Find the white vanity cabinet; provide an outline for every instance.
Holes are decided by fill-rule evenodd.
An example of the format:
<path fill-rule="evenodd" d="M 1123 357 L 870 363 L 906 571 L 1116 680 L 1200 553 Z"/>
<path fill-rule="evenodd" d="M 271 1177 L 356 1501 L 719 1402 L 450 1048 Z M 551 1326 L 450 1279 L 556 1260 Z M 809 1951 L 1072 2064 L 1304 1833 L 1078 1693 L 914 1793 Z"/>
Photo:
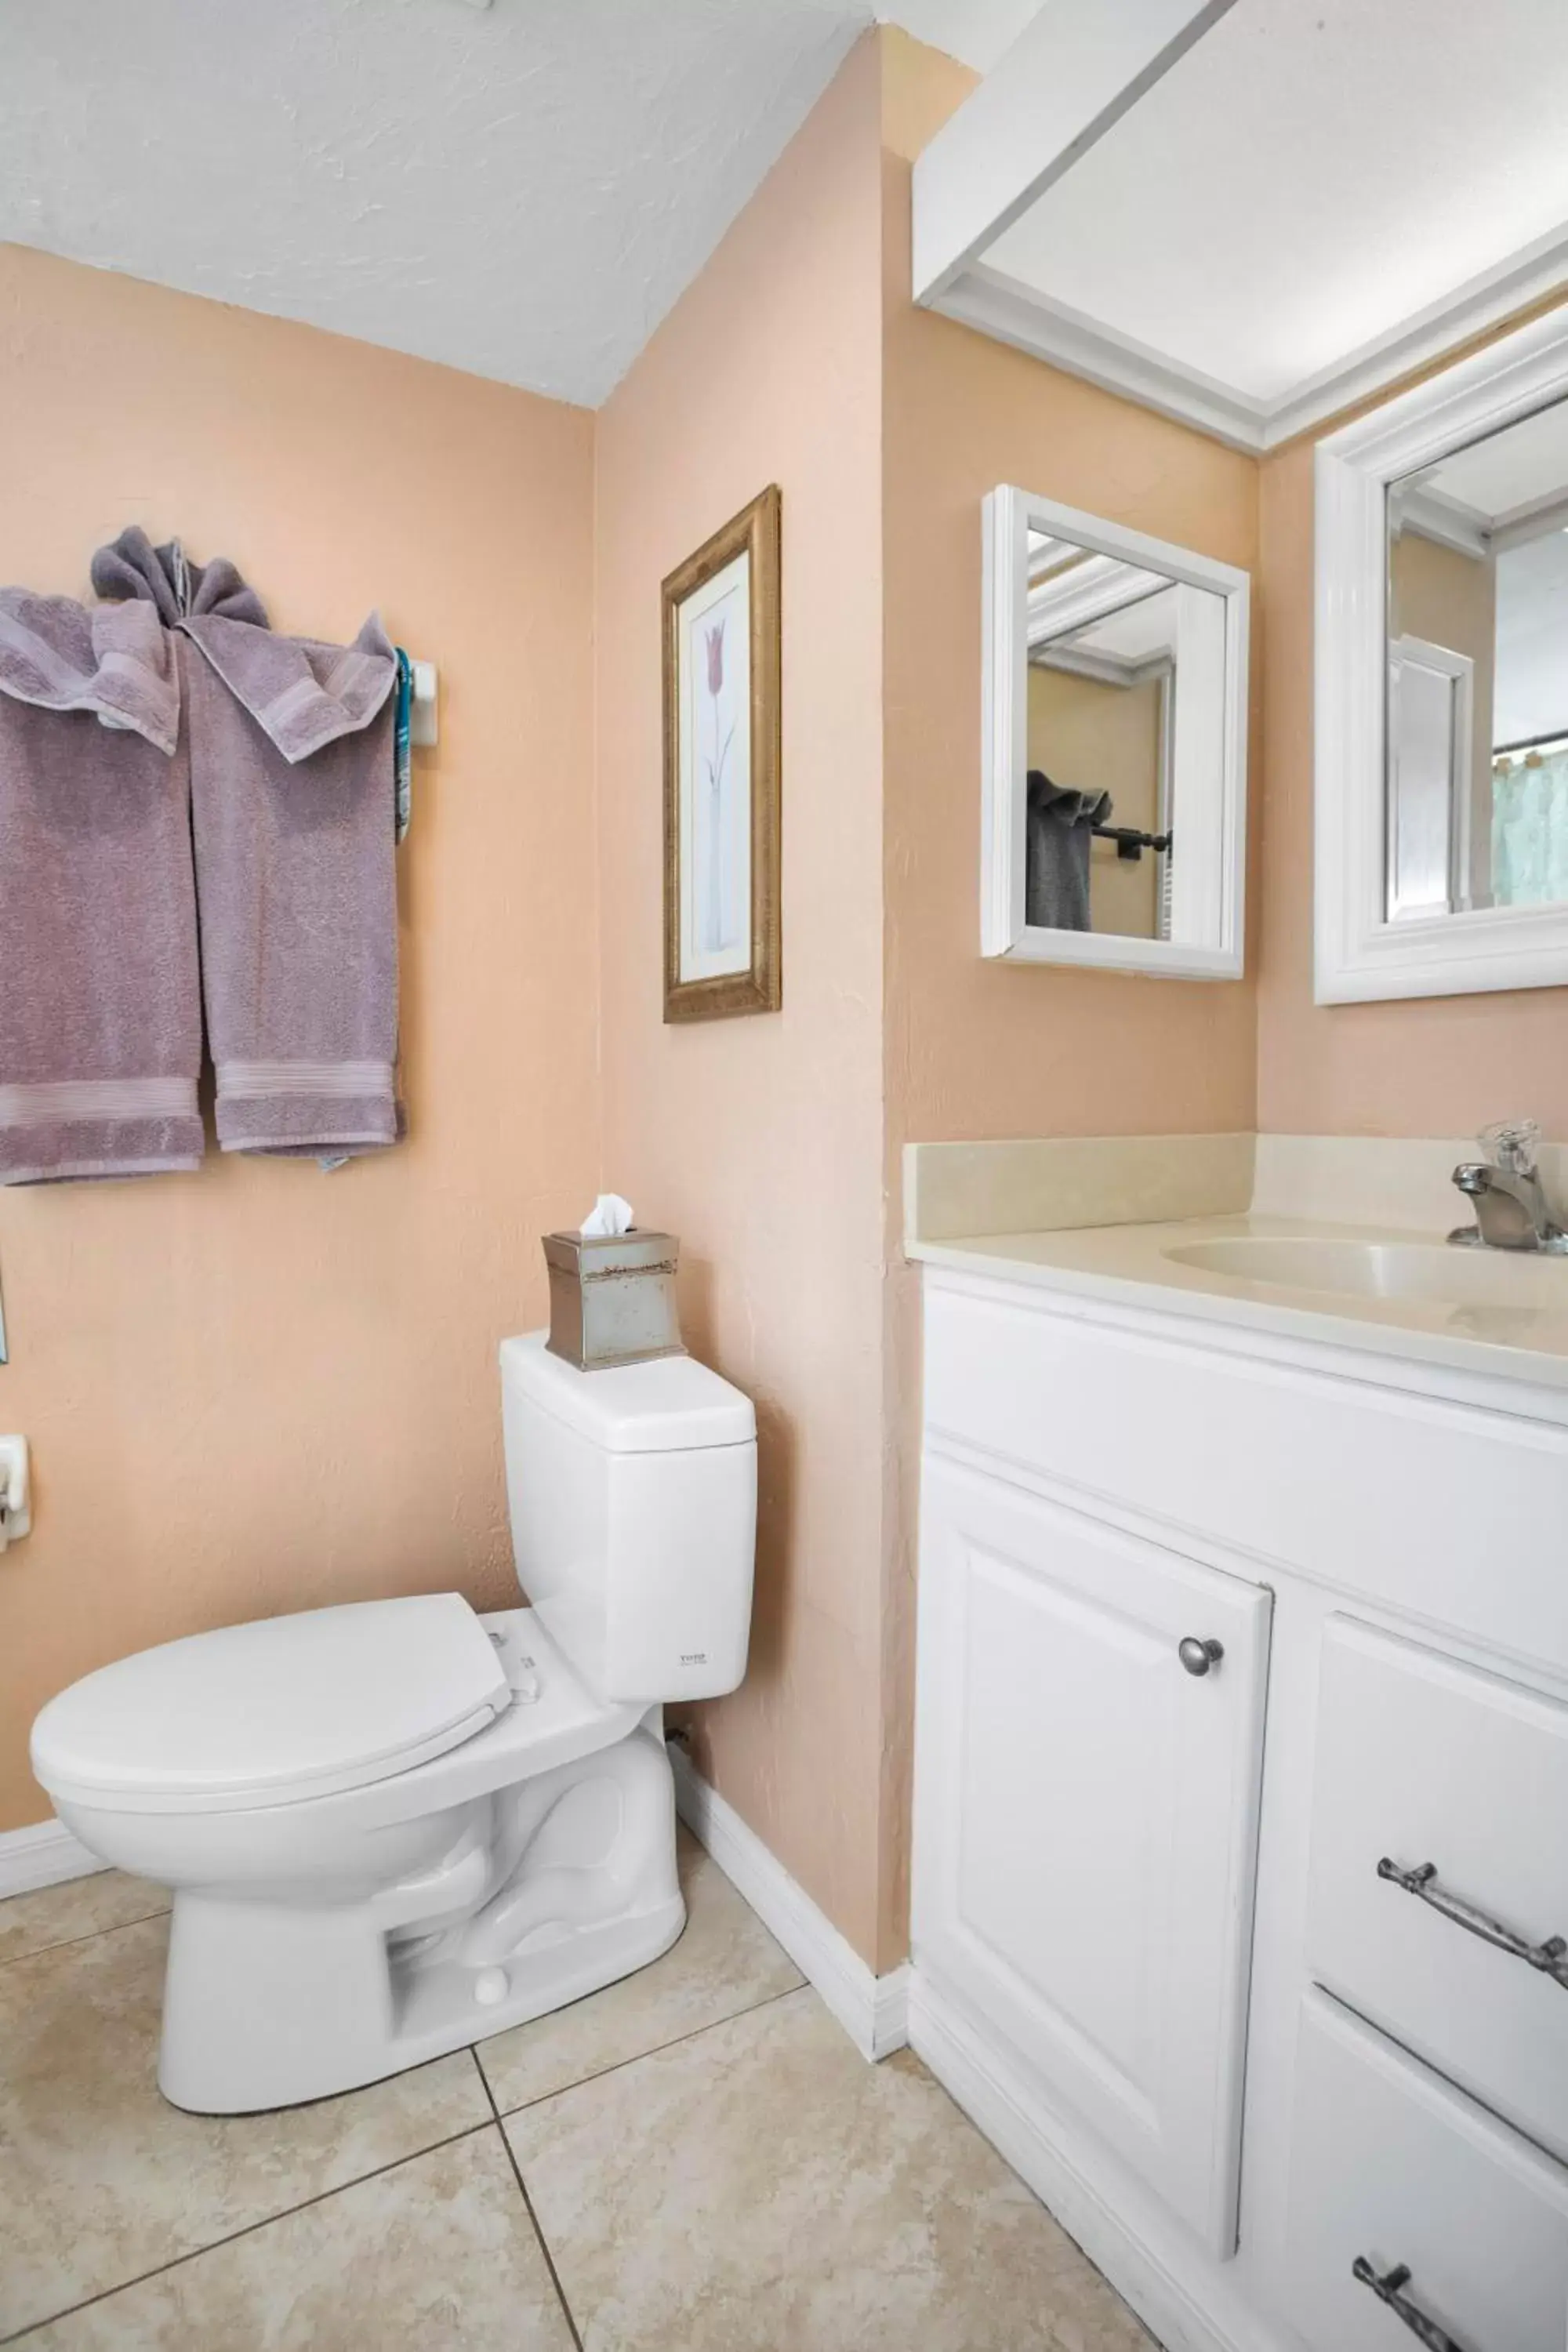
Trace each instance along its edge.
<path fill-rule="evenodd" d="M 1568 2343 L 1568 1976 L 1554 1939 L 1568 1937 L 1568 1390 L 1247 1327 L 978 1261 L 927 1264 L 910 2019 L 914 2046 L 1173 2352 L 1564 2352 Z"/>

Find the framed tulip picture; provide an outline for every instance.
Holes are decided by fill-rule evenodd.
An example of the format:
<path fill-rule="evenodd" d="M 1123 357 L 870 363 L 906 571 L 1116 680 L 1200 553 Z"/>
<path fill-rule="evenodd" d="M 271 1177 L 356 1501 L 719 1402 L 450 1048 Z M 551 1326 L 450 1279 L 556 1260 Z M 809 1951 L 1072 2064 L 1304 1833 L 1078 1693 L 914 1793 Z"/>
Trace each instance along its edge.
<path fill-rule="evenodd" d="M 665 1020 L 672 1022 L 773 1011 L 782 1003 L 780 845 L 781 741 L 780 490 L 773 485 L 725 525 L 663 582 Z"/>

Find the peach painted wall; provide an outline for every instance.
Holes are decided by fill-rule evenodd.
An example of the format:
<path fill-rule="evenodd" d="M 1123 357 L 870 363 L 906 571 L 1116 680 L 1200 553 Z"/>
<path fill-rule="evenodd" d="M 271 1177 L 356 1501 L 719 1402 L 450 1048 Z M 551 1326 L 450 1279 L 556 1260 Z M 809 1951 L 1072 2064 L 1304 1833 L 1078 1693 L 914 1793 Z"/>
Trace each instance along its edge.
<path fill-rule="evenodd" d="M 693 1347 L 757 1399 L 760 1436 L 760 1534 L 750 1676 L 736 1696 L 702 1712 L 697 1734 L 701 1767 L 864 1956 L 875 1955 L 878 1926 L 882 1236 L 879 168 L 878 49 L 874 37 L 860 44 L 779 163 L 597 419 L 597 628 L 605 1180 L 683 1241 L 682 1314 Z M 666 1027 L 661 1020 L 659 581 L 771 481 L 783 490 L 783 1006 L 778 1014 Z"/>
<path fill-rule="evenodd" d="M 36 1450 L 37 1532 L 0 1559 L 0 1829 L 47 1811 L 25 1766 L 28 1721 L 47 1695 L 100 1661 L 185 1631 L 299 1606 L 454 1584 L 487 1606 L 515 1595 L 504 1517 L 495 1343 L 544 1317 L 538 1233 L 580 1212 L 598 1172 L 591 649 L 593 418 L 587 414 L 357 343 L 12 248 L 0 248 L 0 578 L 83 595 L 91 550 L 131 520 L 238 562 L 282 625 L 344 637 L 379 604 L 394 635 L 441 667 L 442 745 L 416 760 L 414 829 L 398 862 L 409 1142 L 340 1172 L 211 1157 L 198 1176 L 0 1192 L 0 1265 L 13 1360 L 0 1370 L 0 1427 L 26 1431 Z"/>
<path fill-rule="evenodd" d="M 1248 569 L 1257 563 L 1257 464 L 1250 457 L 911 304 L 909 297 L 909 164 L 898 148 L 910 108 L 903 82 L 953 87 L 952 62 L 902 37 L 889 38 L 887 294 L 884 484 L 889 1048 L 889 1105 L 896 1128 L 919 1139 L 1238 1129 L 1253 1124 L 1255 1008 L 1252 982 L 1198 984 L 979 959 L 981 500 L 997 483 L 1011 482 Z"/>
<path fill-rule="evenodd" d="M 596 572 L 605 1178 L 684 1239 L 686 1323 L 699 1350 L 758 1398 L 763 1504 L 752 1668 L 742 1690 L 699 1719 L 700 1765 L 868 1961 L 885 1969 L 907 1948 L 916 1300 L 897 1239 L 898 1150 L 904 1137 L 1252 1125 L 1253 991 L 984 968 L 977 962 L 980 498 L 998 479 L 1021 479 L 1247 564 L 1256 554 L 1255 467 L 1247 460 L 943 322 L 913 313 L 908 299 L 909 158 L 970 85 L 952 61 L 889 32 L 863 41 L 787 153 L 598 419 Z M 784 496 L 784 1010 L 775 1018 L 666 1028 L 660 1002 L 658 591 L 661 576 L 770 479 Z"/>
<path fill-rule="evenodd" d="M 1261 920 L 1258 959 L 1258 1128 L 1267 1132 L 1459 1137 L 1507 1114 L 1528 1112 L 1552 1136 L 1568 1135 L 1568 990 L 1555 989 L 1321 1007 L 1312 1001 L 1312 649 L 1313 445 L 1302 441 L 1264 460 L 1261 470 L 1260 632 L 1267 686 L 1261 804 Z"/>

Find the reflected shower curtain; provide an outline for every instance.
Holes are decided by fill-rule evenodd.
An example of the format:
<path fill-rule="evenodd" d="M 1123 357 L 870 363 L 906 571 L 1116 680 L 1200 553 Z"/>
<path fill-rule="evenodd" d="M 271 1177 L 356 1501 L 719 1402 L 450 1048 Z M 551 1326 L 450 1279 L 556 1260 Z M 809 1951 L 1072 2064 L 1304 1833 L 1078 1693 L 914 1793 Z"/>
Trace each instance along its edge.
<path fill-rule="evenodd" d="M 1520 906 L 1568 901 L 1568 747 L 1542 757 L 1536 764 L 1521 763 L 1494 773 L 1492 788 L 1491 856 L 1492 901 L 1497 906 Z"/>

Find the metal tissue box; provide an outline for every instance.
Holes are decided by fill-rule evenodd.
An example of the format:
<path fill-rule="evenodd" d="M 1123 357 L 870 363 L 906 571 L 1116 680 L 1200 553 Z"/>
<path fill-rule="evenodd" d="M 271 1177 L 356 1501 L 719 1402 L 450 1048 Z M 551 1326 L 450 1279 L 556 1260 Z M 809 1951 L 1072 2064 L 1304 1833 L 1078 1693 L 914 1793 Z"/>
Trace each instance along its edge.
<path fill-rule="evenodd" d="M 675 1292 L 679 1242 L 674 1235 L 635 1229 L 619 1236 L 586 1237 L 575 1232 L 552 1233 L 542 1237 L 552 1297 L 548 1350 L 583 1370 L 620 1366 L 686 1352 L 680 1338 Z"/>

